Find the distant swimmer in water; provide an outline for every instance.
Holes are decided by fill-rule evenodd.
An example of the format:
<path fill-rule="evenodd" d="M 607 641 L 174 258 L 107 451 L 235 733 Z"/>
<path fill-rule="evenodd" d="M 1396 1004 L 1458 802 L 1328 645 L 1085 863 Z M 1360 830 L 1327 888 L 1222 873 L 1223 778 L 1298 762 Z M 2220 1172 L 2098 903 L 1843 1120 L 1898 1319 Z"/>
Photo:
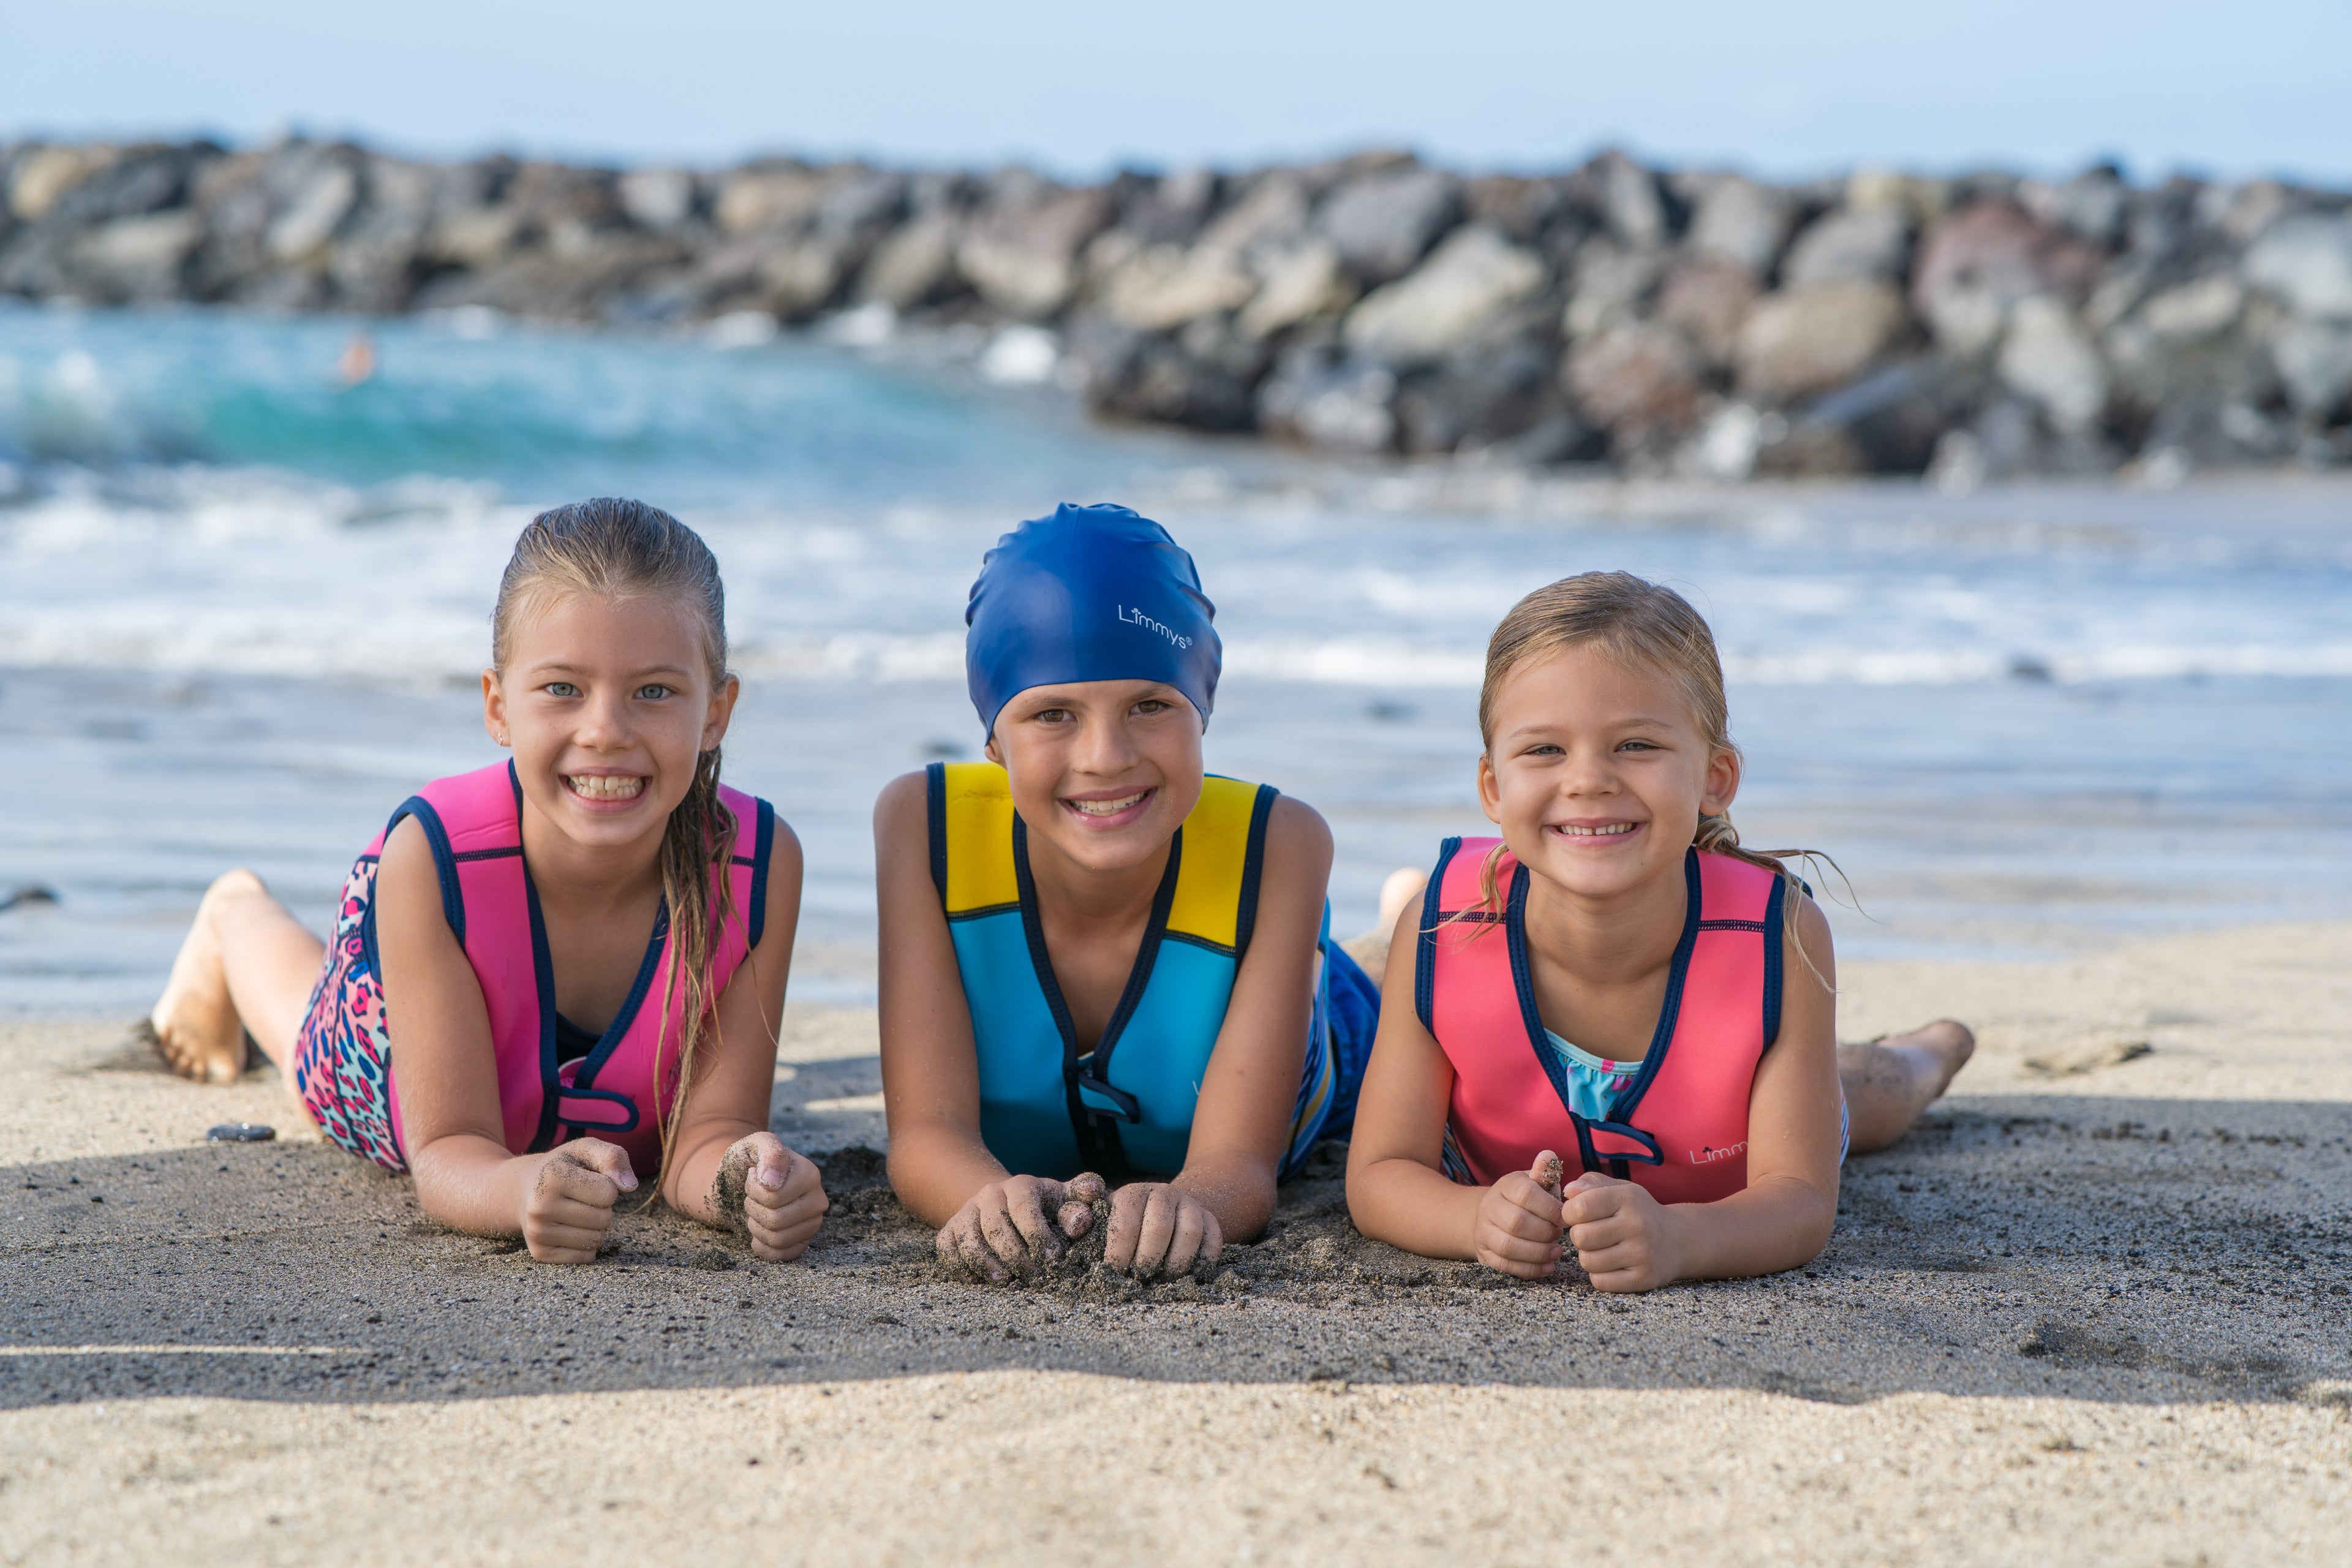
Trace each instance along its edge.
<path fill-rule="evenodd" d="M 669 514 L 635 501 L 598 499 L 541 513 L 520 537 L 495 601 L 491 667 L 482 677 L 486 729 L 511 759 L 425 784 L 399 807 L 349 874 L 331 942 L 323 944 L 245 870 L 228 872 L 210 887 L 146 1030 L 172 1068 L 193 1079 L 227 1083 L 245 1070 L 247 1037 L 280 1070 L 299 1106 L 328 1140 L 393 1172 L 412 1172 L 425 1213 L 453 1229 L 521 1238 L 540 1261 L 584 1264 L 595 1259 L 621 1197 L 646 1183 L 695 1220 L 743 1236 L 759 1259 L 787 1261 L 807 1247 L 827 1206 L 817 1169 L 768 1130 L 775 1052 L 803 884 L 798 842 L 767 803 L 719 784 L 720 749 L 739 689 L 726 667 L 722 586 L 712 552 Z"/>
<path fill-rule="evenodd" d="M 377 351 L 370 335 L 362 331 L 353 333 L 347 342 L 337 365 L 337 374 L 341 384 L 347 390 L 372 380 L 376 372 L 378 361 Z"/>

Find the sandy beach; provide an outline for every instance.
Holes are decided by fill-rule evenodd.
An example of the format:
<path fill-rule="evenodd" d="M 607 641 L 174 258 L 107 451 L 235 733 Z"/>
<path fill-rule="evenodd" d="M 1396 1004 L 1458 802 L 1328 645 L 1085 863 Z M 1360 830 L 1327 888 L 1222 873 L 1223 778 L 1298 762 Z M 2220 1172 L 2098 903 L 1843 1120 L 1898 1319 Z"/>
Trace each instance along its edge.
<path fill-rule="evenodd" d="M 10 1562 L 616 1561 L 747 1551 L 782 1561 L 1534 1562 L 1633 1549 L 1653 1561 L 2189 1563 L 2226 1558 L 2352 1563 L 2352 926 L 2256 927 L 2126 945 L 2066 963 L 1849 964 L 1842 1026 L 1853 1037 L 1944 1012 L 1979 1024 L 1980 1056 L 1905 1143 L 1848 1165 L 1836 1237 L 1814 1266 L 1778 1278 L 1607 1300 L 1574 1281 L 1530 1288 L 1367 1244 L 1348 1226 L 1336 1165 L 1294 1182 L 1271 1231 L 1206 1285 L 1068 1279 L 994 1291 L 945 1279 L 881 1181 L 871 1013 L 796 1008 L 775 1093 L 779 1131 L 825 1156 L 835 1210 L 803 1264 L 756 1267 L 740 1246 L 666 1216 L 630 1218 L 599 1267 L 564 1271 L 425 1221 L 408 1189 L 299 1131 L 269 1079 L 202 1090 L 154 1070 L 110 1020 L 0 1025 L 0 1140 L 12 1153 L 0 1204 L 0 1556 Z M 238 1118 L 278 1126 L 274 1144 L 207 1144 L 205 1127 Z"/>

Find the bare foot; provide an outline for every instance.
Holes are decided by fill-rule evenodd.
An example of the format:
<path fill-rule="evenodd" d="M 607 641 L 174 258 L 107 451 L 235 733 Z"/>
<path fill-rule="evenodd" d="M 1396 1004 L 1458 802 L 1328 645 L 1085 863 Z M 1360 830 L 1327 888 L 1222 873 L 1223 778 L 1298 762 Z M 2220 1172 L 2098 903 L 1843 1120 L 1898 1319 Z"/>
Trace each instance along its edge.
<path fill-rule="evenodd" d="M 1922 1105 L 1941 1096 L 1962 1067 L 1971 1058 L 1976 1042 L 1971 1029 L 1956 1020 L 1941 1019 L 1898 1036 L 1885 1037 L 1875 1044 L 1904 1058 L 1915 1079 L 1926 1090 Z"/>
<path fill-rule="evenodd" d="M 221 955 L 217 915 L 224 900 L 248 896 L 267 896 L 262 883 L 252 872 L 240 869 L 225 874 L 208 888 L 163 993 L 144 1024 L 143 1033 L 176 1074 L 197 1081 L 224 1084 L 235 1081 L 245 1071 L 247 1057 L 244 1027 L 230 996 Z"/>
<path fill-rule="evenodd" d="M 1888 1147 L 1902 1137 L 1923 1110 L 1943 1093 L 1974 1051 L 1974 1036 L 1963 1024 L 1942 1019 L 1906 1033 L 1861 1044 L 1841 1044 L 1838 1048 L 1839 1077 L 1848 1112 L 1851 1153 L 1869 1153 Z"/>

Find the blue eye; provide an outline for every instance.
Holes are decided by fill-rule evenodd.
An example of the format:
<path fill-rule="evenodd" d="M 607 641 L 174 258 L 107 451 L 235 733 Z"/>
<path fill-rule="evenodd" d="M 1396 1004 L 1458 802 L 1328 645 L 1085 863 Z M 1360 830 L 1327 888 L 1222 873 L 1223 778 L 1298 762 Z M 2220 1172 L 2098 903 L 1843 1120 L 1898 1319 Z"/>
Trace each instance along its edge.
<path fill-rule="evenodd" d="M 548 684 L 544 689 L 550 695 L 560 698 L 568 698 L 579 695 L 578 689 L 570 682 L 555 681 Z"/>
<path fill-rule="evenodd" d="M 657 700 L 671 695 L 671 689 L 663 684 L 650 683 L 638 689 L 637 696 L 644 700 Z"/>

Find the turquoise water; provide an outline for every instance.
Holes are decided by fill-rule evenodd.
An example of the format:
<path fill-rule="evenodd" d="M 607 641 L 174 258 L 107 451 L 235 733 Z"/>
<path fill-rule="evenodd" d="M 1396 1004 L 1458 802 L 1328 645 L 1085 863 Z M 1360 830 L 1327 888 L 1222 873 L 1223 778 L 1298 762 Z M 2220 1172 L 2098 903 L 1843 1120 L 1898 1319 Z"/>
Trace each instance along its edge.
<path fill-rule="evenodd" d="M 1496 618 L 1525 590 L 1574 570 L 1621 566 L 1673 583 L 1710 616 L 1723 647 L 1749 775 L 1737 815 L 1752 843 L 1816 845 L 1839 856 L 1873 918 L 1838 916 L 1846 952 L 2052 952 L 2138 931 L 2352 912 L 2352 484 L 2292 477 L 2147 490 L 2054 486 L 1946 498 L 1914 487 L 1701 489 L 1318 462 L 1245 446 L 1087 426 L 1053 386 L 992 383 L 985 342 L 714 343 L 526 330 L 478 316 L 377 324 L 205 313 L 0 310 L 0 742 L 31 798 L 0 820 L 0 888 L 39 882 L 61 899 L 0 912 L 0 1007 L 134 1006 L 152 987 L 202 882 L 229 862 L 257 863 L 307 915 L 322 921 L 351 855 L 418 780 L 489 759 L 475 694 L 492 586 L 517 528 L 540 506 L 595 492 L 643 495 L 702 528 L 727 569 L 735 656 L 748 690 L 728 752 L 734 781 L 774 797 L 809 845 L 809 940 L 824 950 L 799 993 L 851 999 L 870 986 L 870 798 L 889 775 L 977 742 L 960 673 L 961 607 L 980 552 L 1011 522 L 1064 500 L 1124 500 L 1165 521 L 1199 560 L 1229 649 L 1210 763 L 1283 785 L 1333 820 L 1339 924 L 1364 924 L 1381 875 L 1480 825 L 1470 786 L 1478 654 Z M 362 329 L 377 352 L 374 378 L 345 389 L 336 362 Z"/>

